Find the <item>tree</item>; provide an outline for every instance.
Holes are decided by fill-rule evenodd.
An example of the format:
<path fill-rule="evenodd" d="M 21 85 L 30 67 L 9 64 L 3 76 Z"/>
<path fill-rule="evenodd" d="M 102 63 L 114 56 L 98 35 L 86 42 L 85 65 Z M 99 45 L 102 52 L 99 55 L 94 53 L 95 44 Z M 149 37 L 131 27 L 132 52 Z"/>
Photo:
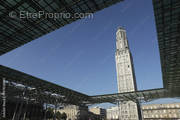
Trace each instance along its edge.
<path fill-rule="evenodd" d="M 46 118 L 51 118 L 49 119 L 53 118 L 54 114 L 53 109 L 49 108 L 48 109 L 46 113 Z"/>
<path fill-rule="evenodd" d="M 58 120 L 61 120 L 62 115 L 58 110 L 58 113 L 57 111 L 55 115 Z"/>
<path fill-rule="evenodd" d="M 67 118 L 67 116 L 65 112 L 63 112 L 61 116 L 61 119 L 66 120 Z"/>

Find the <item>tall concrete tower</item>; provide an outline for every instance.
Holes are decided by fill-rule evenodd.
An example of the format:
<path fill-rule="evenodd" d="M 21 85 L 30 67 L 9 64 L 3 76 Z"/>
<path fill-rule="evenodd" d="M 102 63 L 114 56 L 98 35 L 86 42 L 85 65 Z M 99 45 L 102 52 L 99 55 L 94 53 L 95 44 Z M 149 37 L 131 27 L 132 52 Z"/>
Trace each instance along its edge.
<path fill-rule="evenodd" d="M 126 30 L 120 27 L 119 27 L 116 33 L 116 53 L 115 57 L 116 61 L 117 81 L 118 85 L 118 92 L 121 93 L 135 91 L 137 90 L 136 82 L 135 77 L 133 62 L 132 56 L 130 51 L 128 43 L 126 34 Z M 129 101 L 125 103 L 120 103 L 120 120 L 139 120 L 140 118 L 140 114 L 139 104 L 137 104 L 131 101 Z"/>

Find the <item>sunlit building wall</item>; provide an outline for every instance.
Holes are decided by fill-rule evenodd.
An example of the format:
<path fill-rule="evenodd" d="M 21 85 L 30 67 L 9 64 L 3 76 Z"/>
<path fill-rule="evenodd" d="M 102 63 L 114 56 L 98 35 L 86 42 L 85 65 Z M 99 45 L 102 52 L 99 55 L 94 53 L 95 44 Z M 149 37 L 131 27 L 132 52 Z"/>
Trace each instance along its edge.
<path fill-rule="evenodd" d="M 144 105 L 142 106 L 143 116 L 144 120 L 156 120 L 154 119 L 158 120 L 156 119 L 161 120 L 166 120 L 164 119 L 171 120 L 180 120 L 180 103 L 174 103 L 170 104 L 154 104 Z"/>

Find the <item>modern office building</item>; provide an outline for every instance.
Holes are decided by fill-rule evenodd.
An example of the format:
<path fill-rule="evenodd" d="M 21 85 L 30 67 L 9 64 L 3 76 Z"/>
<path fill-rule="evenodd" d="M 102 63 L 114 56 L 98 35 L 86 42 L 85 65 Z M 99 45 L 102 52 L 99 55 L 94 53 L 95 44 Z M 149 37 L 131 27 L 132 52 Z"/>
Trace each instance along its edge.
<path fill-rule="evenodd" d="M 105 120 L 106 118 L 106 109 L 105 109 L 98 107 L 92 107 L 94 108 L 90 108 L 89 111 L 91 112 L 97 116 L 98 116 L 98 119 L 101 120 Z"/>
<path fill-rule="evenodd" d="M 116 34 L 116 53 L 115 57 L 116 61 L 117 81 L 118 85 L 118 92 L 120 93 L 136 91 L 137 90 L 135 76 L 133 64 L 133 61 L 132 56 L 130 51 L 126 34 L 126 30 L 120 27 L 117 31 Z M 125 103 L 120 103 L 119 107 L 120 112 L 119 116 L 121 120 L 138 120 L 140 116 L 140 112 L 138 104 L 135 103 L 131 101 L 129 101 Z"/>
<path fill-rule="evenodd" d="M 169 104 L 156 104 L 142 105 L 143 116 L 144 120 L 158 120 L 156 119 L 161 120 L 180 120 L 180 103 L 173 103 Z"/>

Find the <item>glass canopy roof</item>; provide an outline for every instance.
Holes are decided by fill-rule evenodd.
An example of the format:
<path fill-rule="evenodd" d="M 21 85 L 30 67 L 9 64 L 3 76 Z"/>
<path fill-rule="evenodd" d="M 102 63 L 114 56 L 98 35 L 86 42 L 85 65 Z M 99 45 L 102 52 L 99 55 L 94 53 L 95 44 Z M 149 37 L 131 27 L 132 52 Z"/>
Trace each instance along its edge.
<path fill-rule="evenodd" d="M 3 0 L 0 4 L 0 55 L 1 55 L 10 51 L 24 44 L 36 39 L 41 36 L 60 28 L 77 20 L 81 18 L 82 13 L 84 13 L 84 16 L 88 15 L 110 6 L 124 0 Z M 58 13 L 60 17 L 57 18 Z M 61 16 L 62 13 L 66 13 L 62 15 Z M 56 18 L 58 19 L 53 19 Z"/>

